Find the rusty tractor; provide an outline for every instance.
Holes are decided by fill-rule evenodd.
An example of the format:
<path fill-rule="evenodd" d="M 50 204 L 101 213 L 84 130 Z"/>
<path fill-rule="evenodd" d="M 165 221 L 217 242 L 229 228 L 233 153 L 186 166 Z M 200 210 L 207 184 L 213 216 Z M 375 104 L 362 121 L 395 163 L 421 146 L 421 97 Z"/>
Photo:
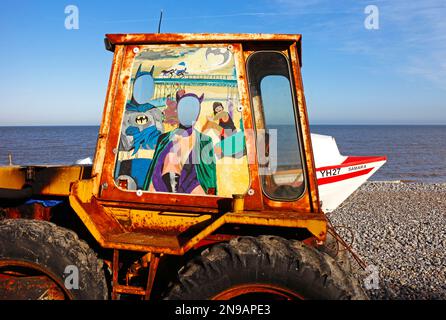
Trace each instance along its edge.
<path fill-rule="evenodd" d="M 301 74 L 301 36 L 276 34 L 110 34 L 105 37 L 106 49 L 114 53 L 107 94 L 92 165 L 52 165 L 0 166 L 0 299 L 256 299 L 367 299 L 366 295 L 341 258 L 345 243 L 334 231 L 321 209 Z"/>

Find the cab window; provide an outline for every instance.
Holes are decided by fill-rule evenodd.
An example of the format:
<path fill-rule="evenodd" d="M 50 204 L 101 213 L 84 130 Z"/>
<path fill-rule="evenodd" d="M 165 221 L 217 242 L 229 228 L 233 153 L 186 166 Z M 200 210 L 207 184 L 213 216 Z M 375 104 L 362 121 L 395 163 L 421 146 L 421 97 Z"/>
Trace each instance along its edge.
<path fill-rule="evenodd" d="M 297 199 L 304 191 L 304 177 L 302 167 L 301 149 L 298 135 L 295 108 L 294 95 L 292 90 L 289 64 L 287 57 L 280 52 L 270 51 L 259 51 L 250 55 L 247 61 L 247 67 L 251 99 L 254 115 L 256 131 L 259 168 L 263 191 L 270 198 L 284 201 Z"/>

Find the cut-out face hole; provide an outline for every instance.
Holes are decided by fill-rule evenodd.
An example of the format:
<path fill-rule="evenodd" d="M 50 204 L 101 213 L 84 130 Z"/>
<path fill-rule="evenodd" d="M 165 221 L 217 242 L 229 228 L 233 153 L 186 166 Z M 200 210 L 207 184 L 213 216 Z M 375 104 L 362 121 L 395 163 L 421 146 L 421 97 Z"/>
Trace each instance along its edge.
<path fill-rule="evenodd" d="M 149 102 L 152 98 L 154 91 L 154 81 L 153 77 L 149 74 L 145 74 L 145 75 L 140 76 L 135 80 L 133 90 L 133 96 L 135 100 L 138 104 L 144 104 Z"/>
<path fill-rule="evenodd" d="M 200 100 L 195 95 L 191 96 L 186 96 L 182 97 L 178 104 L 177 108 L 178 112 L 178 119 L 180 124 L 186 127 L 192 127 L 197 120 L 200 113 Z"/>

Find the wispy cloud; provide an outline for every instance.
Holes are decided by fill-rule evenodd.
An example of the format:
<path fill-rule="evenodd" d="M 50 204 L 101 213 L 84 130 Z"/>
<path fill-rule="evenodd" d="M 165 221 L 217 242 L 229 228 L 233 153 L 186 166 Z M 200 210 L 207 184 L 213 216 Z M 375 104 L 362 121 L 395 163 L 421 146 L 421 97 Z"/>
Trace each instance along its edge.
<path fill-rule="evenodd" d="M 400 71 L 409 75 L 420 76 L 439 85 L 446 90 L 446 66 L 444 60 L 446 56 L 446 3 L 443 1 L 427 0 L 418 2 L 395 1 L 390 4 L 387 1 L 380 4 L 390 27 L 394 28 L 396 33 L 400 36 L 401 42 L 397 45 L 401 51 L 405 51 L 406 56 L 405 65 L 400 66 Z"/>
<path fill-rule="evenodd" d="M 443 61 L 446 56 L 446 2 L 442 0 L 407 1 L 403 0 L 348 0 L 341 3 L 328 0 L 273 0 L 258 6 L 261 10 L 231 12 L 218 14 L 176 15 L 165 14 L 163 21 L 174 21 L 216 20 L 225 19 L 232 22 L 241 20 L 236 18 L 255 18 L 262 19 L 270 25 L 278 26 L 290 23 L 298 26 L 298 31 L 321 41 L 332 40 L 331 49 L 344 51 L 348 53 L 369 56 L 384 66 L 391 66 L 394 72 L 404 76 L 420 77 L 446 90 L 446 69 Z M 364 8 L 371 3 L 379 7 L 380 30 L 366 30 L 363 25 L 365 17 Z M 157 21 L 157 17 L 152 18 L 111 20 L 102 21 L 102 23 L 120 23 L 124 24 Z M 287 30 L 285 25 L 279 30 Z"/>
<path fill-rule="evenodd" d="M 383 65 L 391 65 L 394 71 L 403 75 L 418 76 L 446 90 L 446 67 L 444 62 L 446 55 L 446 2 L 442 0 L 407 1 L 401 0 L 348 1 L 341 3 L 325 0 L 296 1 L 292 0 L 276 0 L 275 2 L 280 9 L 299 14 L 319 14 L 319 19 L 306 20 L 304 28 L 307 33 L 323 37 L 336 39 L 332 47 L 354 54 L 361 54 L 370 56 Z M 378 6 L 380 22 L 380 30 L 366 30 L 363 25 L 365 17 L 364 8 L 371 4 Z"/>
<path fill-rule="evenodd" d="M 446 56 L 446 2 L 442 0 L 409 1 L 405 0 L 366 0 L 358 1 L 348 0 L 342 4 L 328 0 L 308 0 L 304 1 L 290 0 L 275 0 L 271 11 L 257 12 L 242 12 L 209 16 L 200 16 L 195 18 L 222 18 L 252 16 L 271 19 L 278 22 L 284 19 L 294 17 L 305 22 L 300 24 L 300 30 L 311 36 L 316 34 L 317 38 L 335 39 L 333 47 L 342 50 L 371 57 L 384 66 L 391 66 L 394 72 L 406 76 L 420 77 L 446 90 L 446 70 L 444 60 Z M 380 15 L 380 30 L 365 30 L 364 23 L 365 15 L 364 8 L 372 3 L 378 7 Z M 186 17 L 172 17 L 171 19 L 186 19 Z"/>

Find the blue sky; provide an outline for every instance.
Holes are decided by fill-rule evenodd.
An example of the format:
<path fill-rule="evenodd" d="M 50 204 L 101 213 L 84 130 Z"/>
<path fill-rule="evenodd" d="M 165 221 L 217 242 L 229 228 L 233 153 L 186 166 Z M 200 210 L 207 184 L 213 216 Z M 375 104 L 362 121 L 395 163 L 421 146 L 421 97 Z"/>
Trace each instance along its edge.
<path fill-rule="evenodd" d="M 0 26 L 2 42 L 0 53 L 0 125 L 96 125 L 100 122 L 112 57 L 103 47 L 104 33 L 156 32 L 159 10 L 164 9 L 163 32 L 303 33 L 303 77 L 311 124 L 446 124 L 446 4 L 445 0 L 407 1 L 338 1 L 318 0 L 296 1 L 287 0 L 257 1 L 100 1 L 23 1 L 1 0 L 0 5 Z M 72 4 L 79 8 L 79 30 L 65 30 L 65 6 Z M 364 10 L 367 5 L 376 5 L 379 10 L 379 30 L 369 30 L 364 27 L 366 16 Z"/>

